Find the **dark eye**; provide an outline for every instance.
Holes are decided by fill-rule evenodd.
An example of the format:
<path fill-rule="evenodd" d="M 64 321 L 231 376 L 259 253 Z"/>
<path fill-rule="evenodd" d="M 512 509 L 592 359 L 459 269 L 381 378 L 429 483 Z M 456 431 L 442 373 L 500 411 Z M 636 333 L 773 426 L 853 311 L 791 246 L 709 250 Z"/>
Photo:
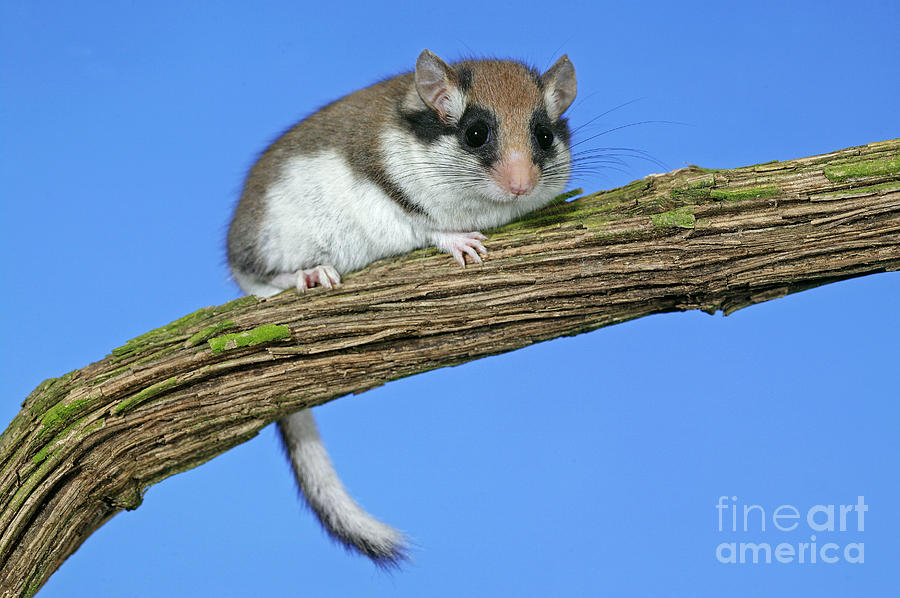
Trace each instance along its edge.
<path fill-rule="evenodd" d="M 471 147 L 476 148 L 485 144 L 488 140 L 490 136 L 490 129 L 486 123 L 482 121 L 476 121 L 465 130 L 465 137 L 466 143 Z"/>
<path fill-rule="evenodd" d="M 553 143 L 554 137 L 550 129 L 543 125 L 535 125 L 534 134 L 541 149 L 545 150 L 549 150 Z"/>

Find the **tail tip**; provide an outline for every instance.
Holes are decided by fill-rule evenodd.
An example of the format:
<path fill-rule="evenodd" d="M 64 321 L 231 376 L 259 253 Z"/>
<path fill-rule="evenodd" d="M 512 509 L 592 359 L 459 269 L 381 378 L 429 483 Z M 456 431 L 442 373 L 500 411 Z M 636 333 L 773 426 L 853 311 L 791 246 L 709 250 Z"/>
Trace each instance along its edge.
<path fill-rule="evenodd" d="M 392 534 L 379 537 L 345 537 L 333 535 L 334 539 L 344 546 L 348 551 L 357 553 L 368 558 L 374 565 L 383 570 L 392 571 L 401 569 L 403 565 L 411 562 L 409 542 L 405 536 L 399 532 L 391 530 Z"/>

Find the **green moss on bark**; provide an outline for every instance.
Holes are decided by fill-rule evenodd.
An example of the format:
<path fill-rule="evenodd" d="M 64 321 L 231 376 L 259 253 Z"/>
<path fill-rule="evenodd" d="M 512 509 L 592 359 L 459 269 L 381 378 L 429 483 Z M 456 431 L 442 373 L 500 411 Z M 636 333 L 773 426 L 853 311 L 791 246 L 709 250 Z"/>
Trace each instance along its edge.
<path fill-rule="evenodd" d="M 164 392 L 177 384 L 177 377 L 172 377 L 168 379 L 152 385 L 144 389 L 132 396 L 120 402 L 112 411 L 116 414 L 120 414 L 128 411 Z"/>
<path fill-rule="evenodd" d="M 779 192 L 778 186 L 765 186 L 760 187 L 729 189 L 714 189 L 710 191 L 709 197 L 714 200 L 721 201 L 740 201 L 754 199 L 761 199 L 776 196 Z"/>
<path fill-rule="evenodd" d="M 286 339 L 290 337 L 290 330 L 287 326 L 274 324 L 267 324 L 245 332 L 228 334 L 221 336 L 212 338 L 208 340 L 208 344 L 214 352 L 219 353 L 224 351 L 246 346 L 252 346 L 268 342 Z"/>
<path fill-rule="evenodd" d="M 892 157 L 894 158 L 879 160 L 871 160 L 832 166 L 826 166 L 824 170 L 825 175 L 831 182 L 839 182 L 850 179 L 863 178 L 895 174 L 900 172 L 900 157 Z"/>
<path fill-rule="evenodd" d="M 696 222 L 692 206 L 684 206 L 679 208 L 651 216 L 654 226 L 665 228 L 671 227 L 686 228 L 694 228 Z"/>

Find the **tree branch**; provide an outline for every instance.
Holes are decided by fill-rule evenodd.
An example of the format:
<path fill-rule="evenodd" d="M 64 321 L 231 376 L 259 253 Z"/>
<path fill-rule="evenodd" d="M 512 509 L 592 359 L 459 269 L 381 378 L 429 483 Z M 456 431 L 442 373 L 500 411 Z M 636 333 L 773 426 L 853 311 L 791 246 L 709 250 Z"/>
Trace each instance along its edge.
<path fill-rule="evenodd" d="M 809 158 L 722 171 L 691 167 L 569 202 L 559 202 L 489 235 L 490 257 L 483 267 L 458 268 L 447 256 L 426 250 L 379 262 L 345 278 L 344 286 L 335 291 L 287 292 L 270 299 L 245 298 L 200 310 L 130 341 L 102 360 L 59 378 L 47 380 L 31 393 L 0 440 L 0 584 L 4 596 L 31 596 L 90 534 L 121 509 L 137 509 L 148 486 L 195 466 L 255 435 L 264 426 L 283 415 L 406 376 L 657 313 L 695 309 L 726 314 L 749 305 L 830 282 L 867 274 L 900 269 L 900 139 Z"/>

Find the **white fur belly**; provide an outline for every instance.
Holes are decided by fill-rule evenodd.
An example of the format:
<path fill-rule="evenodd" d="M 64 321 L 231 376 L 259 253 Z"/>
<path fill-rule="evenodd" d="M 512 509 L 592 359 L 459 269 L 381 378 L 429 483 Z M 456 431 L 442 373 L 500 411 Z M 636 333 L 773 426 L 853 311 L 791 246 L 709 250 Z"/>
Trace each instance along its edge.
<path fill-rule="evenodd" d="M 266 256 L 273 271 L 289 272 L 329 263 L 342 273 L 358 269 L 380 258 L 409 251 L 427 244 L 428 240 L 416 231 L 410 216 L 375 184 L 355 173 L 337 152 L 327 151 L 318 154 L 293 158 L 284 165 L 278 182 L 271 186 L 266 195 L 266 215 L 261 233 L 262 255 Z"/>

